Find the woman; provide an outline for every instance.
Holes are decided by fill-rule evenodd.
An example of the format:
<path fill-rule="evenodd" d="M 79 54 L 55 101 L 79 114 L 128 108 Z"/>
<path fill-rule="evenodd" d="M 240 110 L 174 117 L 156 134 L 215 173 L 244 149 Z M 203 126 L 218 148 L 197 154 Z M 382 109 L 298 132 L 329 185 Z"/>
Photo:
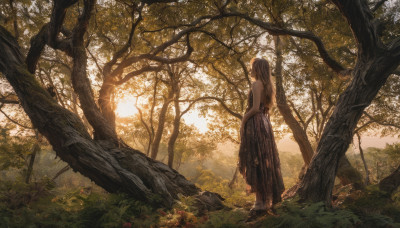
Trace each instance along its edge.
<path fill-rule="evenodd" d="M 264 59 L 256 58 L 251 61 L 251 75 L 254 80 L 251 90 L 248 97 L 248 107 L 242 121 L 240 132 L 241 134 L 241 143 L 239 153 L 239 170 L 245 179 L 250 188 L 250 192 L 256 192 L 256 200 L 251 212 L 258 212 L 270 209 L 272 205 L 281 201 L 281 195 L 284 191 L 284 187 L 280 167 L 280 162 L 274 137 L 269 118 L 269 110 L 272 106 L 274 101 L 274 88 L 271 81 L 270 67 L 268 61 Z"/>

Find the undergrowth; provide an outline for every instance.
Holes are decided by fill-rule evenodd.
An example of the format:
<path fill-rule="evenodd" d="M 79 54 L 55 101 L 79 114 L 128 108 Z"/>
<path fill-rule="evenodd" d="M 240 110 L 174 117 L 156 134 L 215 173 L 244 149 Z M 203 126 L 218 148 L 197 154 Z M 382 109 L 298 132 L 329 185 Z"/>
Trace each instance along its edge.
<path fill-rule="evenodd" d="M 331 208 L 325 206 L 322 202 L 313 204 L 299 203 L 297 198 L 287 200 L 275 206 L 276 215 L 268 215 L 252 223 L 244 223 L 248 215 L 248 210 L 235 206 L 231 198 L 226 208 L 218 211 L 204 213 L 197 210 L 195 197 L 183 197 L 170 209 L 160 208 L 160 198 L 155 198 L 146 203 L 135 200 L 124 194 L 109 194 L 91 191 L 86 188 L 79 188 L 60 195 L 53 191 L 54 186 L 48 180 L 44 179 L 37 182 L 26 184 L 20 181 L 0 183 L 0 227 L 121 227 L 125 228 L 134 227 L 200 227 L 204 228 L 223 227 L 303 227 L 308 228 L 321 227 L 325 228 L 358 227 L 400 227 L 400 193 L 394 194 L 391 198 L 383 192 L 379 191 L 378 186 L 370 186 L 365 190 L 348 193 L 342 202 Z M 232 195 L 233 199 L 239 196 Z"/>
<path fill-rule="evenodd" d="M 377 186 L 369 186 L 363 191 L 356 191 L 348 195 L 340 206 L 329 208 L 323 202 L 313 203 L 314 204 L 299 203 L 297 198 L 289 199 L 275 206 L 277 216 L 268 216 L 256 223 L 255 226 L 260 227 L 271 227 L 316 228 L 320 227 L 329 228 L 335 228 L 360 227 L 364 228 L 391 227 L 400 227 L 400 193 L 394 194 L 392 198 L 384 192 L 380 191 Z"/>
<path fill-rule="evenodd" d="M 39 183 L 25 184 L 18 183 L 18 186 L 12 184 L 12 188 L 2 187 L 0 193 L 0 227 L 149 227 L 158 223 L 159 216 L 155 213 L 155 206 L 160 200 L 154 198 L 154 202 L 146 203 L 134 200 L 123 194 L 102 194 L 91 192 L 86 192 L 84 188 L 75 190 L 61 196 L 55 196 L 51 191 L 51 189 L 47 189 L 47 193 L 33 200 L 27 201 L 27 197 L 26 189 L 32 190 L 32 186 L 37 186 Z M 6 199 L 10 194 L 10 188 L 15 199 L 13 200 Z M 16 204 L 16 199 L 20 199 L 23 204 Z M 18 205 L 18 207 L 9 207 L 13 205 Z M 3 182 L 1 186 L 7 186 Z"/>

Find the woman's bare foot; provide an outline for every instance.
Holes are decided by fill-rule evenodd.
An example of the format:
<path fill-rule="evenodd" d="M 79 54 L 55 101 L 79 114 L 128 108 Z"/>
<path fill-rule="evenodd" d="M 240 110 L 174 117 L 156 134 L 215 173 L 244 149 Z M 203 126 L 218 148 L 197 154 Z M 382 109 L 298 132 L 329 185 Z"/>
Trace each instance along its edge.
<path fill-rule="evenodd" d="M 250 209 L 253 210 L 266 210 L 266 204 L 264 202 L 260 201 L 255 201 L 255 202 L 252 208 Z"/>

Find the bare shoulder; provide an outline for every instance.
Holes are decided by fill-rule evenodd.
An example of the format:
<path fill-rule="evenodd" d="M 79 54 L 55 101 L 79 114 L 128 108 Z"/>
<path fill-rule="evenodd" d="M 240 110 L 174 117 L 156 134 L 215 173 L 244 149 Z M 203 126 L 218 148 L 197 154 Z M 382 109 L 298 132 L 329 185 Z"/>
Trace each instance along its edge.
<path fill-rule="evenodd" d="M 263 85 L 261 81 L 257 80 L 258 81 L 254 81 L 252 84 L 253 91 L 255 89 L 259 90 L 263 90 Z"/>

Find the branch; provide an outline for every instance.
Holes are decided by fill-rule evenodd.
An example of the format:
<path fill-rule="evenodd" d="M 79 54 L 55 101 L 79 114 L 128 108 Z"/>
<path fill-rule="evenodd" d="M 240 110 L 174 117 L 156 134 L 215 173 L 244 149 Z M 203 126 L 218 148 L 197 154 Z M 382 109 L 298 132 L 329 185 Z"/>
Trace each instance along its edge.
<path fill-rule="evenodd" d="M 238 113 L 235 112 L 229 108 L 221 98 L 209 96 L 203 96 L 205 97 L 201 97 L 194 100 L 192 102 L 189 106 L 184 112 L 186 113 L 189 108 L 196 102 L 203 100 L 214 100 L 219 102 L 225 110 L 233 116 L 241 120 L 244 117 Z"/>
<path fill-rule="evenodd" d="M 26 126 L 22 124 L 21 124 L 14 120 L 4 112 L 1 108 L 1 105 L 0 108 L 0 112 L 10 121 L 15 124 L 24 128 L 31 129 L 35 129 L 32 127 Z"/>
<path fill-rule="evenodd" d="M 306 129 L 306 124 L 301 116 L 299 112 L 296 108 L 294 104 L 291 100 L 287 100 L 290 105 L 292 109 L 295 113 L 298 118 L 299 118 L 299 122 L 302 123 L 304 129 Z"/>
<path fill-rule="evenodd" d="M 375 122 L 371 120 L 367 122 L 362 125 L 354 130 L 354 133 L 358 133 L 359 131 L 365 127 L 366 127 L 371 124 Z"/>
<path fill-rule="evenodd" d="M 19 104 L 19 101 L 15 100 L 9 100 L 4 98 L 0 98 L 0 103 L 5 104 Z"/>
<path fill-rule="evenodd" d="M 212 21 L 222 18 L 224 16 L 218 15 L 215 16 L 207 15 L 198 18 L 190 23 L 183 26 L 189 26 L 173 36 L 171 39 L 161 44 L 148 53 L 129 57 L 125 59 L 119 64 L 117 68 L 110 73 L 111 77 L 122 74 L 124 69 L 135 63 L 145 59 L 154 61 L 166 64 L 170 64 L 184 61 L 188 60 L 190 56 L 193 51 L 193 49 L 190 44 L 189 40 L 189 36 L 191 33 L 199 31 L 203 27 L 208 24 Z M 162 52 L 172 45 L 178 42 L 183 36 L 186 36 L 187 50 L 186 54 L 182 56 L 171 59 L 164 58 L 157 55 Z M 204 19 L 209 19 L 205 23 L 200 24 Z"/>
<path fill-rule="evenodd" d="M 65 16 L 67 8 L 71 6 L 77 2 L 77 0 L 54 0 L 54 4 L 50 20 L 50 22 L 44 25 L 41 29 L 37 35 L 33 36 L 30 42 L 31 44 L 27 57 L 25 62 L 26 62 L 29 72 L 33 73 L 35 72 L 37 63 L 43 50 L 45 45 L 47 44 L 55 49 L 60 49 L 64 51 L 70 55 L 72 51 L 71 47 L 69 42 L 65 41 L 58 41 L 57 38 L 59 32 L 60 32 Z"/>
<path fill-rule="evenodd" d="M 94 61 L 97 68 L 99 72 L 103 75 L 103 79 L 104 79 L 104 75 L 103 71 L 100 66 L 98 62 L 96 57 L 93 55 L 88 47 L 86 47 L 86 49 L 93 60 Z"/>
<path fill-rule="evenodd" d="M 166 64 L 170 64 L 185 61 L 188 59 L 193 51 L 193 49 L 190 44 L 189 35 L 189 33 L 195 31 L 195 28 L 191 28 L 183 31 L 175 36 L 170 40 L 164 43 L 159 46 L 151 53 L 143 54 L 136 56 L 132 56 L 127 58 L 119 64 L 117 68 L 110 73 L 111 78 L 112 77 L 122 74 L 125 68 L 130 66 L 135 63 L 145 59 L 151 60 Z M 187 49 L 186 53 L 184 55 L 174 58 L 171 59 L 158 56 L 154 53 L 157 53 L 164 50 L 166 48 L 174 43 L 173 41 L 177 42 L 183 35 L 186 35 Z M 165 45 L 168 43 L 170 45 Z"/>
<path fill-rule="evenodd" d="M 238 85 L 233 82 L 233 81 L 229 79 L 229 77 L 215 66 L 214 63 L 211 64 L 213 69 L 225 79 L 228 83 L 229 85 L 230 83 L 238 94 L 241 100 L 243 99 L 242 96 L 241 90 L 240 92 L 238 86 Z"/>
<path fill-rule="evenodd" d="M 139 108 L 137 104 L 137 100 L 136 98 L 136 102 L 135 106 L 139 113 L 140 120 L 143 125 L 145 126 L 146 130 L 147 131 L 149 136 L 149 140 L 147 150 L 146 155 L 149 156 L 150 149 L 152 141 L 152 133 L 150 129 L 150 128 L 145 121 L 144 121 L 142 112 L 140 108 Z"/>
<path fill-rule="evenodd" d="M 16 95 L 12 94 L 9 94 L 5 95 L 0 95 L 0 107 L 4 104 L 20 104 L 16 96 L 16 99 L 8 98 L 10 96 L 14 97 Z"/>
<path fill-rule="evenodd" d="M 124 83 L 133 77 L 141 74 L 147 72 L 157 72 L 161 70 L 162 69 L 162 65 L 158 66 L 146 66 L 142 68 L 139 70 L 133 71 L 125 75 L 124 78 L 123 78 L 115 83 L 116 85 L 120 85 Z"/>
<path fill-rule="evenodd" d="M 387 0 L 380 0 L 380 1 L 375 4 L 375 6 L 370 10 L 373 12 L 374 12 L 380 8 Z"/>
<path fill-rule="evenodd" d="M 374 24 L 372 11 L 369 8 L 366 0 L 350 0 L 352 1 L 344 0 L 331 0 L 338 8 L 347 20 L 360 47 L 359 50 L 359 54 L 362 54 L 364 56 L 373 56 L 373 52 L 375 54 L 377 45 L 381 43 L 377 33 L 376 25 Z"/>
<path fill-rule="evenodd" d="M 241 60 L 241 56 L 237 58 L 237 60 L 241 66 L 243 70 L 245 77 L 245 78 L 247 82 L 249 87 L 251 87 L 251 81 L 250 79 L 248 70 L 246 64 Z"/>
<path fill-rule="evenodd" d="M 135 22 L 134 17 L 134 9 L 132 9 L 132 16 L 131 14 L 132 22 L 131 29 L 129 34 L 128 39 L 124 46 L 118 51 L 116 52 L 111 60 L 104 65 L 103 72 L 101 72 L 105 75 L 108 75 L 111 71 L 112 67 L 114 66 L 118 59 L 122 57 L 122 55 L 128 51 L 132 44 L 132 43 L 134 32 L 137 26 L 142 20 L 142 15 L 141 13 L 144 5 L 143 3 L 140 7 L 139 5 L 138 11 L 139 15 L 137 20 Z"/>
<path fill-rule="evenodd" d="M 71 168 L 69 165 L 67 165 L 64 167 L 55 174 L 51 180 L 51 181 L 55 181 L 59 176 L 67 171 Z"/>
<path fill-rule="evenodd" d="M 85 0 L 84 3 L 84 9 L 82 13 L 83 14 L 78 17 L 78 21 L 73 30 L 72 37 L 73 46 L 75 47 L 79 45 L 83 45 L 84 40 L 83 37 L 86 32 L 89 21 L 90 18 L 95 4 L 95 0 Z"/>
<path fill-rule="evenodd" d="M 371 116 L 371 115 L 364 111 L 363 114 L 367 116 L 370 120 L 378 124 L 383 126 L 387 126 L 394 127 L 400 129 L 400 125 L 392 123 L 388 123 L 381 120 L 379 120 Z"/>
<path fill-rule="evenodd" d="M 80 103 L 85 116 L 94 130 L 94 138 L 97 140 L 109 140 L 116 145 L 119 143 L 117 135 L 114 128 L 101 112 L 94 100 L 94 95 L 92 90 L 90 81 L 87 75 L 87 59 L 84 38 L 85 33 L 95 4 L 95 0 L 84 0 L 84 9 L 81 16 L 79 16 L 78 21 L 73 30 L 72 40 L 73 50 L 73 67 L 71 75 L 71 79 L 74 91 L 78 94 Z"/>
<path fill-rule="evenodd" d="M 19 34 L 17 20 L 17 15 L 16 10 L 13 5 L 13 0 L 9 0 L 9 4 L 12 11 L 13 20 L 14 32 L 16 40 L 18 41 L 19 37 Z"/>
<path fill-rule="evenodd" d="M 331 57 L 327 51 L 321 39 L 310 31 L 301 31 L 283 28 L 277 26 L 267 22 L 265 22 L 259 19 L 250 17 L 249 15 L 237 12 L 229 12 L 221 14 L 226 17 L 237 16 L 245 19 L 251 23 L 260 27 L 266 30 L 271 35 L 288 35 L 306 39 L 311 40 L 316 45 L 322 59 L 331 69 L 340 74 L 345 75 L 349 74 L 349 70 L 345 68 L 338 62 Z"/>

